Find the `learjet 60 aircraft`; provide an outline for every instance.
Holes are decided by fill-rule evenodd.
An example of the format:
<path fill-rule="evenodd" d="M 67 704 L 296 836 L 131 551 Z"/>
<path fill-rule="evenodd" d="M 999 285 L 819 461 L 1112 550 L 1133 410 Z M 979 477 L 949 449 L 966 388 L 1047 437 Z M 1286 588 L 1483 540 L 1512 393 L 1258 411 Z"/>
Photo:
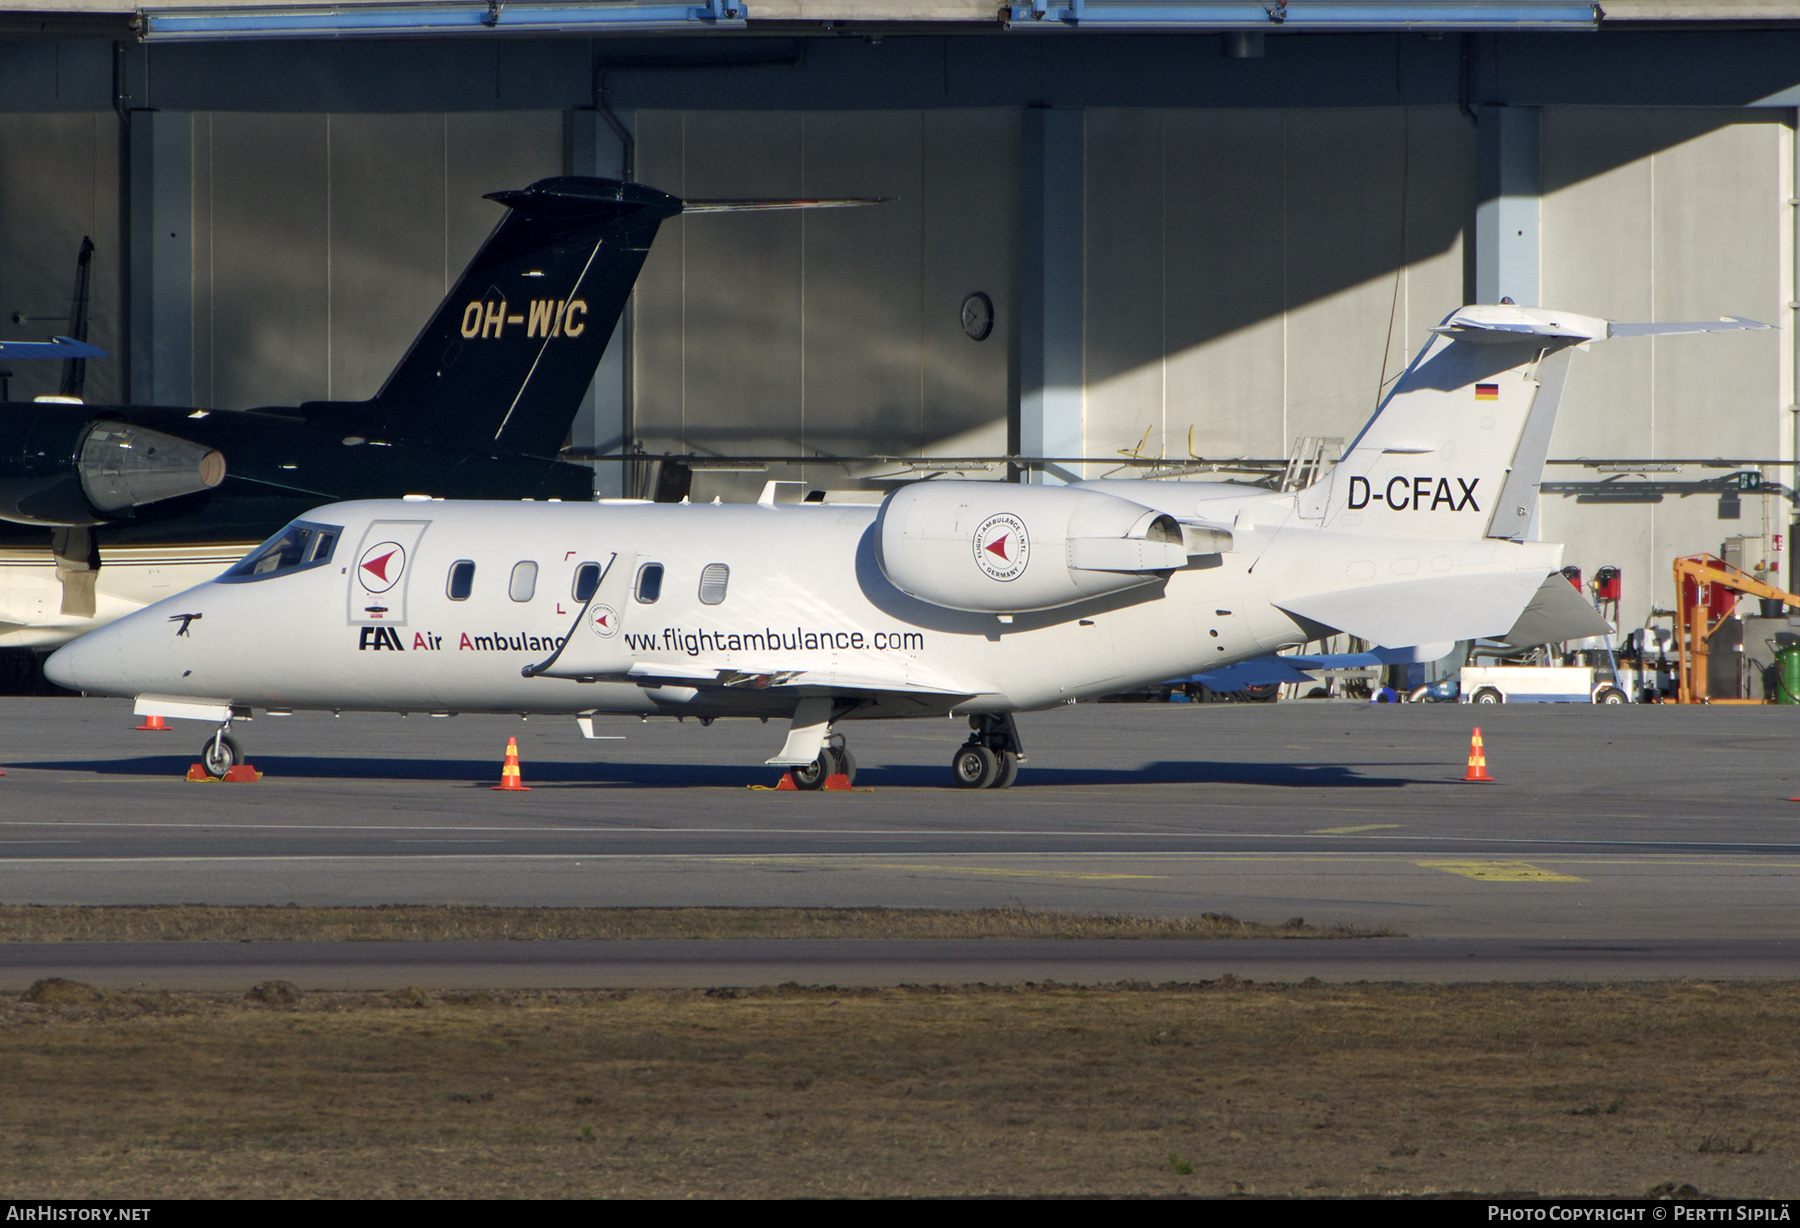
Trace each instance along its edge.
<path fill-rule="evenodd" d="M 1605 630 L 1592 609 L 1559 575 L 1562 546 L 1525 540 L 1572 348 L 1621 336 L 1766 328 L 1751 321 L 1624 325 L 1567 313 L 1501 305 L 1464 307 L 1444 320 L 1335 468 L 1297 494 L 1220 481 L 1093 480 L 1066 486 L 932 480 L 901 486 L 876 504 L 708 504 L 368 501 L 311 510 L 218 579 L 151 606 L 57 651 L 46 672 L 69 689 L 136 697 L 138 713 L 218 722 L 203 754 L 208 770 L 220 775 L 240 758 L 227 727 L 256 708 L 437 712 L 616 713 L 788 720 L 787 740 L 773 759 L 806 788 L 855 769 L 840 726 L 854 719 L 967 715 L 973 732 L 951 760 L 958 787 L 1005 787 L 1015 779 L 1023 752 L 1013 714 L 1244 662 L 1337 633 L 1439 656 L 1455 641 L 1508 635 L 1526 621 L 1551 640 Z"/>

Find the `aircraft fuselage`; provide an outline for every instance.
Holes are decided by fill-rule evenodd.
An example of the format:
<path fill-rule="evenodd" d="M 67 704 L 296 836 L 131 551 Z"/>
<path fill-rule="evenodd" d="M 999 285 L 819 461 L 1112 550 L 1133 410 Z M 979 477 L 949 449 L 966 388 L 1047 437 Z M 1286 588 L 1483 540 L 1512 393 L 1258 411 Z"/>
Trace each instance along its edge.
<path fill-rule="evenodd" d="M 1122 690 L 1267 654 L 1310 638 L 1306 627 L 1275 604 L 1288 592 L 1313 592 L 1352 556 L 1383 572 L 1429 548 L 1451 573 L 1491 572 L 1496 549 L 1519 553 L 1521 568 L 1539 575 L 1558 547 L 1482 542 L 1475 562 L 1439 543 L 1358 538 L 1293 525 L 1294 498 L 1240 486 L 1164 483 L 1162 502 L 1236 521 L 1231 548 L 1117 592 L 1053 609 L 1004 615 L 942 608 L 902 593 L 884 575 L 877 556 L 875 506 L 365 502 L 318 508 L 305 521 L 336 533 L 329 562 L 253 579 L 229 574 L 88 636 L 56 657 L 54 676 L 65 685 L 117 694 L 196 698 L 229 706 L 392 711 L 689 714 L 702 717 L 791 715 L 804 696 L 832 696 L 843 719 L 1030 710 Z M 591 681 L 523 674 L 525 668 L 597 650 L 603 635 L 615 664 Z M 633 570 L 585 601 L 577 585 L 616 558 Z M 584 607 L 605 599 L 614 612 L 603 630 Z M 660 566 L 660 589 L 646 602 L 641 575 Z M 528 593 L 514 578 L 529 564 L 536 573 Z"/>

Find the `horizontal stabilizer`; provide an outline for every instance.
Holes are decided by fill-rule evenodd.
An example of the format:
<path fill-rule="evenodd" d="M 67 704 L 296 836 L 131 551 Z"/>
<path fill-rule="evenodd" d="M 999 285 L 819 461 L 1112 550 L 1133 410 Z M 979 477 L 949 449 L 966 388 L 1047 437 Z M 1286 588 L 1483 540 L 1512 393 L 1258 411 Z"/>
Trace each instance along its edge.
<path fill-rule="evenodd" d="M 1505 634 L 1494 638 L 1511 647 L 1522 649 L 1544 644 L 1614 634 L 1614 629 L 1574 587 L 1559 574 L 1553 573 L 1544 579 L 1538 591 L 1513 625 Z"/>
<path fill-rule="evenodd" d="M 1572 344 L 1606 338 L 1609 334 L 1607 320 L 1573 313 L 1500 304 L 1467 306 L 1455 312 L 1440 325 L 1429 330 L 1442 336 L 1479 342 L 1502 343 L 1540 338 Z"/>
<path fill-rule="evenodd" d="M 1626 337 L 1711 333 L 1751 330 L 1769 330 L 1770 325 L 1739 317 L 1722 317 L 1716 322 L 1668 323 L 1609 323 L 1608 337 Z"/>
<path fill-rule="evenodd" d="M 896 198 L 873 198 L 756 199 L 752 198 L 737 199 L 685 200 L 681 211 L 685 214 L 776 211 L 781 210 L 823 209 L 857 207 L 887 203 Z"/>
<path fill-rule="evenodd" d="M 1469 575 L 1447 575 L 1304 596 L 1275 603 L 1287 612 L 1388 648 L 1500 636 L 1514 625 L 1540 588 L 1543 573 L 1530 570 Z"/>
<path fill-rule="evenodd" d="M 1553 342 L 1577 343 L 1620 337 L 1714 333 L 1767 329 L 1771 326 L 1741 317 L 1723 317 L 1709 322 L 1617 323 L 1568 312 L 1503 304 L 1466 306 L 1429 331 L 1447 337 L 1498 343 L 1537 337 Z"/>

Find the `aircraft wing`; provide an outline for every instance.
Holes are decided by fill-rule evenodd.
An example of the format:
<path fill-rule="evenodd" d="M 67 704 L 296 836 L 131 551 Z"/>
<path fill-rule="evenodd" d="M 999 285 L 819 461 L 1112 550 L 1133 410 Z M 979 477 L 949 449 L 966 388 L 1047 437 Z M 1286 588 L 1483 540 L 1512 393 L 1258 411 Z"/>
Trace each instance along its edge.
<path fill-rule="evenodd" d="M 661 663 L 639 663 L 617 677 L 644 686 L 671 685 L 690 686 L 699 689 L 727 689 L 791 691 L 805 688 L 838 692 L 886 692 L 968 697 L 995 692 L 991 685 L 961 686 L 934 676 L 922 677 L 916 669 L 891 673 L 873 671 L 817 670 L 752 666 L 730 669 L 691 668 Z M 543 676 L 557 676 L 557 670 L 552 666 Z"/>
<path fill-rule="evenodd" d="M 1533 570 L 1458 576 L 1440 576 L 1299 596 L 1274 603 L 1286 612 L 1387 647 L 1393 647 L 1502 636 L 1508 633 L 1543 585 L 1544 573 Z"/>
<path fill-rule="evenodd" d="M 1575 588 L 1558 573 L 1545 578 L 1539 589 L 1511 628 L 1503 635 L 1492 637 L 1514 648 L 1534 647 L 1541 644 L 1613 634 L 1615 630 Z"/>
<path fill-rule="evenodd" d="M 89 344 L 67 337 L 58 336 L 47 342 L 13 341 L 0 341 L 0 359 L 8 360 L 29 359 L 53 359 L 58 360 L 108 357 L 107 352 Z"/>
<path fill-rule="evenodd" d="M 1455 643 L 1437 643 L 1396 649 L 1380 648 L 1365 652 L 1329 654 L 1273 655 L 1194 675 L 1180 681 L 1197 682 L 1221 693 L 1272 683 L 1312 682 L 1311 672 L 1368 668 L 1442 659 L 1455 649 Z"/>
<path fill-rule="evenodd" d="M 1312 680 L 1304 670 L 1324 668 L 1311 662 L 1310 658 L 1268 656 L 1195 675 L 1183 681 L 1197 682 L 1216 692 L 1222 693 L 1263 685 L 1307 682 Z"/>

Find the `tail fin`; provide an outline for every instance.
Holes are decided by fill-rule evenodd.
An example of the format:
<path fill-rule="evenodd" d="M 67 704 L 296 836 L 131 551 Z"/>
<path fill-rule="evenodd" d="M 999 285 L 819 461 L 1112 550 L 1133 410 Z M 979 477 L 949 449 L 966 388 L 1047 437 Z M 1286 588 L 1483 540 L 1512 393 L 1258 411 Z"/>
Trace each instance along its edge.
<path fill-rule="evenodd" d="M 1573 347 L 1613 337 L 1765 329 L 1769 326 L 1733 317 L 1707 323 L 1619 324 L 1576 314 L 1506 305 L 1465 306 L 1445 319 L 1329 475 L 1300 495 L 1300 516 L 1335 528 L 1379 535 L 1469 540 L 1521 538 L 1528 528 Z"/>
<path fill-rule="evenodd" d="M 372 432 L 459 448 L 554 456 L 562 444 L 662 221 L 683 211 L 681 199 L 639 185 L 604 179 L 564 177 L 541 180 L 522 190 L 496 192 L 487 197 L 509 208 L 377 395 L 368 403 L 305 406 L 309 417 L 323 411 L 354 416 Z"/>

